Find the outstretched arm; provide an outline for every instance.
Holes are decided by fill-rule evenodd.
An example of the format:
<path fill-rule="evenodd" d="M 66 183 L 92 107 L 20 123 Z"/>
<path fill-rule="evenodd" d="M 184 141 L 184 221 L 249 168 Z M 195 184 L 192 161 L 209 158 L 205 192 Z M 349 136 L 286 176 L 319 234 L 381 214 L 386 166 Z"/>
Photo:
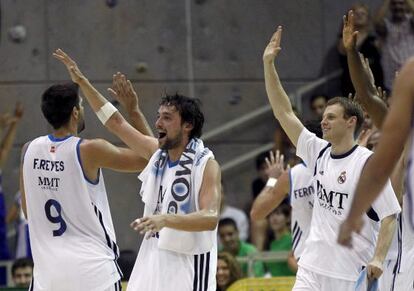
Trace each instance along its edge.
<path fill-rule="evenodd" d="M 340 234 L 338 240 L 340 244 L 349 245 L 351 240 L 351 233 L 354 231 L 359 231 L 361 227 L 361 217 L 366 211 L 379 194 L 393 170 L 403 151 L 404 145 L 409 135 L 411 122 L 413 114 L 414 98 L 414 84 L 411 79 L 414 74 L 414 59 L 410 59 L 404 66 L 396 80 L 392 97 L 393 98 L 390 111 L 384 123 L 381 137 L 375 152 L 366 163 L 358 183 L 348 217 L 341 226 Z"/>
<path fill-rule="evenodd" d="M 203 180 L 200 191 L 199 200 L 200 210 L 189 214 L 168 214 L 154 215 L 137 219 L 130 224 L 133 229 L 142 233 L 148 232 L 147 238 L 151 237 L 151 235 L 159 231 L 164 227 L 185 231 L 194 232 L 213 230 L 216 228 L 218 222 L 221 187 L 221 173 L 219 165 L 216 160 L 210 159 L 207 163 L 206 167 L 204 171 Z"/>
<path fill-rule="evenodd" d="M 369 62 L 359 55 L 356 44 L 357 43 L 358 31 L 355 30 L 354 21 L 354 14 L 352 10 L 349 10 L 347 17 L 344 15 L 343 22 L 343 27 L 342 40 L 347 56 L 349 70 L 352 82 L 356 91 L 356 101 L 360 103 L 368 113 L 372 119 L 375 126 L 380 129 L 387 113 L 387 108 L 385 104 L 378 95 L 373 75 L 369 67 Z"/>
<path fill-rule="evenodd" d="M 84 170 L 87 174 L 88 178 L 95 180 L 98 168 L 103 168 L 111 169 L 120 172 L 138 172 L 144 169 L 148 162 L 147 160 L 141 157 L 134 151 L 128 148 L 124 148 L 115 146 L 103 139 L 95 139 L 91 140 L 83 140 L 80 146 L 80 152 L 82 163 Z"/>
<path fill-rule="evenodd" d="M 112 88 L 108 88 L 108 90 L 112 96 L 116 98 L 128 113 L 132 126 L 140 132 L 148 136 L 154 136 L 152 131 L 144 115 L 139 106 L 138 96 L 134 89 L 130 80 L 127 80 L 125 76 L 119 72 L 113 76 L 113 81 Z"/>
<path fill-rule="evenodd" d="M 105 125 L 112 133 L 116 135 L 132 149 L 145 159 L 149 159 L 158 147 L 158 142 L 155 138 L 145 135 L 138 131 L 129 124 L 117 110 L 107 121 Z M 99 111 L 103 105 L 104 105 L 108 102 L 92 85 L 86 77 L 82 74 L 77 65 L 68 55 L 58 48 L 52 56 L 61 61 L 66 67 L 71 77 L 72 81 L 78 84 L 95 113 Z"/>
<path fill-rule="evenodd" d="M 275 157 L 271 151 L 270 160 L 266 158 L 268 176 L 273 179 L 277 179 L 276 185 L 268 185 L 268 183 L 255 200 L 253 204 L 250 212 L 250 216 L 253 221 L 264 219 L 270 214 L 272 210 L 276 208 L 283 200 L 289 192 L 290 187 L 289 178 L 289 172 L 284 170 L 284 160 L 283 155 L 279 156 L 279 151 L 277 151 Z"/>
<path fill-rule="evenodd" d="M 13 145 L 16 135 L 18 122 L 20 121 L 23 115 L 23 108 L 22 104 L 19 102 L 17 103 L 16 104 L 16 109 L 15 107 L 14 117 L 10 120 L 8 129 L 1 143 L 0 148 L 0 168 L 2 168 L 5 164 L 9 155 L 11 149 Z"/>
<path fill-rule="evenodd" d="M 275 59 L 281 49 L 280 45 L 282 33 L 282 28 L 280 25 L 273 35 L 263 54 L 264 72 L 266 90 L 274 115 L 279 122 L 293 144 L 296 147 L 299 136 L 303 129 L 303 125 L 293 112 L 292 106 L 288 96 L 284 90 L 281 83 L 274 64 Z"/>

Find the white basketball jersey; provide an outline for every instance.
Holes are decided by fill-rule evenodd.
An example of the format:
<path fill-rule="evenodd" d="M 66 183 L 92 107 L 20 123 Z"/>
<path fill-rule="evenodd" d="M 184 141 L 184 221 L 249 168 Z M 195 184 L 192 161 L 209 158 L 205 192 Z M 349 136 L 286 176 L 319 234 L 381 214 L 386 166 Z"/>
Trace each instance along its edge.
<path fill-rule="evenodd" d="M 299 259 L 304 249 L 305 242 L 309 234 L 310 226 L 312 217 L 315 189 L 314 191 L 313 178 L 313 173 L 302 162 L 292 168 L 289 173 L 290 177 L 290 199 L 292 210 L 291 224 L 292 240 L 292 248 L 295 258 Z"/>
<path fill-rule="evenodd" d="M 100 171 L 97 181 L 88 181 L 83 172 L 79 146 L 81 142 L 80 138 L 72 136 L 61 139 L 57 139 L 50 135 L 40 137 L 32 141 L 28 147 L 24 157 L 23 176 L 32 251 L 34 262 L 34 290 L 58 291 L 91 290 L 103 290 L 112 285 L 122 277 L 116 262 L 119 251 L 115 241 L 115 235 L 106 194 L 104 180 Z"/>
<path fill-rule="evenodd" d="M 209 252 L 195 255 L 189 255 L 159 248 L 158 243 L 159 237 L 163 233 L 157 234 L 150 238 L 142 241 L 136 261 L 128 283 L 127 290 L 132 291 L 150 290 L 153 291 L 169 291 L 173 290 L 192 291 L 215 291 L 216 287 L 217 249 L 217 240 L 214 240 L 213 248 Z M 158 195 L 157 206 L 154 214 L 159 214 L 170 213 L 171 207 L 167 206 L 172 200 L 173 194 L 171 190 L 176 178 L 176 172 L 177 164 L 170 164 L 165 166 Z M 197 211 L 200 209 L 194 204 L 189 205 L 180 203 L 176 200 L 177 204 L 176 208 L 180 209 L 179 213 Z M 149 207 L 145 205 L 146 209 L 143 213 L 148 213 Z M 215 231 L 214 237 L 218 236 Z M 191 211 L 188 210 L 192 208 L 196 208 Z M 199 193 L 199 186 L 196 192 Z"/>
<path fill-rule="evenodd" d="M 331 153 L 331 146 L 325 141 L 317 137 L 304 128 L 299 138 L 297 146 L 297 155 L 302 158 L 308 167 L 313 170 L 316 188 L 313 213 L 310 232 L 309 236 L 305 244 L 305 249 L 299 261 L 299 266 L 326 276 L 343 280 L 356 281 L 361 270 L 373 257 L 381 220 L 386 217 L 400 212 L 400 207 L 389 180 L 381 194 L 374 202 L 371 208 L 364 217 L 364 225 L 360 233 L 353 236 L 353 248 L 351 249 L 341 246 L 336 242 L 340 225 L 348 215 L 354 196 L 355 189 L 363 168 L 372 152 L 365 148 L 356 145 L 349 151 L 341 155 L 335 155 Z"/>

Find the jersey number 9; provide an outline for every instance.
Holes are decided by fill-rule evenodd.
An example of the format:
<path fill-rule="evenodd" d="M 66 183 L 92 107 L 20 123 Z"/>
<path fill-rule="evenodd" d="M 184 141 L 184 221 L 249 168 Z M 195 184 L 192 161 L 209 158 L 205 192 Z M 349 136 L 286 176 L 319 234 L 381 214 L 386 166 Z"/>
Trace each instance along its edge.
<path fill-rule="evenodd" d="M 56 224 L 60 224 L 60 225 L 59 229 L 55 230 L 53 230 L 53 236 L 60 236 L 66 231 L 67 227 L 66 223 L 63 218 L 61 214 L 62 210 L 62 208 L 59 202 L 53 199 L 50 199 L 46 202 L 45 207 L 45 213 L 48 220 L 52 223 Z M 57 214 L 58 215 L 54 216 L 52 215 L 52 206 Z"/>

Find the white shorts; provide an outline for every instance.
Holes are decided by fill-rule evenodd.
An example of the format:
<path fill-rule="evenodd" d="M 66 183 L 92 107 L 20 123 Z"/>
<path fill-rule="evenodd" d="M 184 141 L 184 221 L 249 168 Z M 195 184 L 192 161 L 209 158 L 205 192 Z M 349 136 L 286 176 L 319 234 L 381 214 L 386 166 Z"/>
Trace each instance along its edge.
<path fill-rule="evenodd" d="M 331 290 L 340 291 L 355 291 L 355 282 L 329 277 L 315 273 L 304 268 L 299 266 L 294 287 L 293 287 L 292 291 L 333 291 Z"/>

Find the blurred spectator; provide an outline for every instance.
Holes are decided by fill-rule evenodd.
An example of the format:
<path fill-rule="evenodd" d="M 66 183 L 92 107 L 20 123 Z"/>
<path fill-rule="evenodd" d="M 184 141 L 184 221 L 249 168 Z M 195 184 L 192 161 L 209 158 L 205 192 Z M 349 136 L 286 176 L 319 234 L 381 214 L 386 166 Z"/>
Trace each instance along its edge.
<path fill-rule="evenodd" d="M 30 285 L 32 280 L 33 274 L 33 263 L 32 259 L 28 258 L 20 258 L 15 261 L 12 266 L 12 279 L 14 283 L 15 287 L 24 288 L 28 288 Z"/>
<path fill-rule="evenodd" d="M 12 116 L 8 114 L 4 114 L 0 116 L 0 135 L 5 128 L 6 132 L 1 140 L 0 147 L 0 260 L 5 260 L 10 259 L 10 255 L 9 250 L 7 244 L 7 239 L 6 234 L 7 230 L 6 225 L 6 209 L 4 195 L 2 188 L 2 170 L 4 167 L 8 158 L 16 136 L 17 126 L 23 115 L 23 109 L 22 104 L 18 102 L 16 105 L 14 113 Z M 0 284 L 5 281 L 4 274 L 0 274 Z"/>
<path fill-rule="evenodd" d="M 372 30 L 372 23 L 368 6 L 361 3 L 356 3 L 351 8 L 354 12 L 354 20 L 355 28 L 358 32 L 357 45 L 357 50 L 365 56 L 368 60 L 377 86 L 384 87 L 384 79 L 383 70 L 381 66 L 381 57 L 378 46 L 377 39 Z M 348 96 L 349 93 L 355 93 L 355 91 L 349 73 L 346 52 L 342 40 L 342 33 L 337 46 L 339 53 L 341 66 L 343 70 L 341 78 L 341 90 L 343 96 Z"/>
<path fill-rule="evenodd" d="M 391 90 L 393 81 L 395 76 L 395 72 L 399 70 L 402 65 L 409 57 L 414 56 L 414 20 L 413 16 L 414 8 L 414 0 L 384 0 L 382 5 L 379 9 L 375 18 L 375 25 L 377 32 L 380 37 L 380 41 L 382 57 L 382 65 L 384 72 L 384 81 L 386 89 Z"/>
<path fill-rule="evenodd" d="M 222 192 L 222 196 L 220 214 L 220 219 L 229 218 L 233 219 L 236 223 L 237 227 L 239 231 L 239 236 L 240 240 L 245 241 L 247 241 L 249 234 L 249 221 L 247 216 L 245 212 L 235 207 L 228 205 L 227 206 L 227 201 L 225 193 L 225 188 L 223 183 L 222 182 L 221 188 Z"/>
<path fill-rule="evenodd" d="M 239 240 L 239 234 L 236 223 L 233 219 L 230 218 L 220 219 L 218 226 L 218 233 L 223 246 L 222 245 L 222 249 L 236 257 L 245 257 L 253 253 L 257 252 L 256 248 L 252 244 Z M 254 273 L 256 277 L 262 277 L 264 274 L 264 268 L 262 262 L 256 262 L 254 265 Z M 246 276 L 248 271 L 248 265 L 244 263 L 245 264 L 241 264 L 241 269 L 244 276 Z"/>
<path fill-rule="evenodd" d="M 292 247 L 292 238 L 289 227 L 290 223 L 290 206 L 284 204 L 280 204 L 268 217 L 270 227 L 274 234 L 275 239 L 271 242 L 270 247 L 270 251 L 290 251 Z M 296 274 L 291 271 L 288 265 L 287 261 L 283 262 L 266 263 L 266 269 L 270 272 L 272 276 L 291 276 Z"/>
<path fill-rule="evenodd" d="M 21 205 L 21 194 L 19 190 L 15 196 L 14 202 L 7 214 L 6 220 L 7 224 L 14 222 L 16 231 L 16 240 L 15 257 L 16 259 L 23 258 L 30 258 L 32 257 L 30 245 L 29 234 L 28 223 L 24 215 Z"/>
<path fill-rule="evenodd" d="M 118 259 L 118 264 L 122 272 L 123 276 L 122 281 L 128 281 L 129 279 L 137 257 L 137 253 L 135 251 L 131 250 L 122 250 Z"/>
<path fill-rule="evenodd" d="M 217 285 L 217 291 L 224 291 L 236 281 L 241 278 L 241 272 L 240 267 L 236 259 L 230 253 L 224 252 L 218 252 L 217 269 L 216 277 Z"/>
<path fill-rule="evenodd" d="M 313 118 L 315 119 L 322 120 L 322 116 L 326 106 L 327 100 L 328 102 L 328 97 L 324 95 L 322 95 L 318 94 L 320 95 L 315 95 L 311 96 L 310 101 L 310 108 L 313 114 Z"/>

